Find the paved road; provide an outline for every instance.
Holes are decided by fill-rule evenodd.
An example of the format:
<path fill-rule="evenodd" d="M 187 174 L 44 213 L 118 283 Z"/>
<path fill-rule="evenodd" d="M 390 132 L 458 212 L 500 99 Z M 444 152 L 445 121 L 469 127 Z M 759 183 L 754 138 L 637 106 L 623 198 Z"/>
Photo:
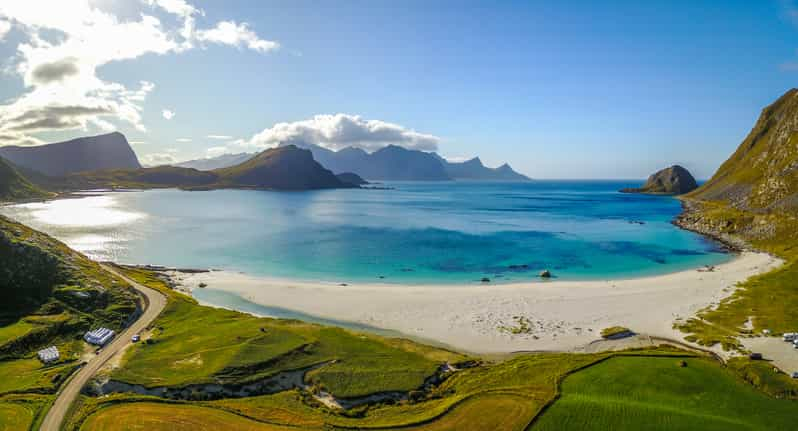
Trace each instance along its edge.
<path fill-rule="evenodd" d="M 146 287 L 124 276 L 114 269 L 106 265 L 100 265 L 107 271 L 122 278 L 148 299 L 146 307 L 139 319 L 117 336 L 110 344 L 105 347 L 72 377 L 61 390 L 46 416 L 39 431 L 59 431 L 70 407 L 86 384 L 107 362 L 131 343 L 131 337 L 146 328 L 159 315 L 166 305 L 166 297 L 155 290 Z"/>

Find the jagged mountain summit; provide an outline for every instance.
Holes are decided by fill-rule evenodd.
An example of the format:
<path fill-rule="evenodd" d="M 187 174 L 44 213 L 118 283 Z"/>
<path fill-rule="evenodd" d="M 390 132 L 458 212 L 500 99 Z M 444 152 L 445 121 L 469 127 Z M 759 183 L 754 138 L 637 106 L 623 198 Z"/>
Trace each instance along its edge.
<path fill-rule="evenodd" d="M 437 154 L 414 150 L 410 150 L 394 145 L 385 147 L 373 153 L 369 153 L 357 147 L 347 147 L 335 152 L 318 145 L 301 142 L 287 145 L 293 145 L 310 150 L 316 161 L 337 174 L 354 173 L 365 179 L 380 181 L 396 180 L 403 181 L 485 180 L 504 181 L 529 181 L 529 178 L 516 172 L 507 163 L 495 169 L 486 167 L 478 157 L 465 162 L 450 162 Z M 242 162 L 254 156 L 256 153 L 241 153 L 239 154 L 227 154 L 212 158 L 191 160 L 174 164 L 174 166 L 192 168 L 200 170 L 210 170 L 228 167 Z"/>
<path fill-rule="evenodd" d="M 513 170 L 510 165 L 506 163 L 497 168 L 491 168 L 484 166 L 479 156 L 463 162 L 450 162 L 443 158 L 435 154 L 443 164 L 448 175 L 454 179 L 463 180 L 480 180 L 503 181 L 530 181 L 530 178 Z"/>

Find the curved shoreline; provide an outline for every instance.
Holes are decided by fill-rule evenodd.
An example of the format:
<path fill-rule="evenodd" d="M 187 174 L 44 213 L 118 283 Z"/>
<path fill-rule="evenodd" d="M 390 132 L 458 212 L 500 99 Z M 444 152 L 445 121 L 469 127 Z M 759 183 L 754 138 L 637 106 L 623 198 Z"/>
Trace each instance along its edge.
<path fill-rule="evenodd" d="M 737 284 L 756 274 L 767 272 L 781 265 L 782 260 L 764 253 L 744 251 L 728 262 L 716 266 L 713 271 L 690 270 L 635 279 L 578 281 L 557 280 L 520 283 L 474 285 L 408 285 L 365 283 L 349 283 L 344 286 L 333 283 L 311 282 L 251 276 L 239 273 L 222 271 L 188 274 L 173 274 L 182 285 L 190 289 L 205 283 L 207 288 L 229 292 L 255 304 L 293 310 L 327 319 L 342 320 L 399 332 L 408 336 L 434 340 L 460 350 L 477 353 L 508 353 L 521 350 L 576 350 L 598 338 L 602 328 L 618 325 L 629 327 L 638 332 L 658 337 L 681 339 L 684 335 L 672 328 L 675 321 L 688 318 L 705 307 L 712 306 L 732 294 Z"/>

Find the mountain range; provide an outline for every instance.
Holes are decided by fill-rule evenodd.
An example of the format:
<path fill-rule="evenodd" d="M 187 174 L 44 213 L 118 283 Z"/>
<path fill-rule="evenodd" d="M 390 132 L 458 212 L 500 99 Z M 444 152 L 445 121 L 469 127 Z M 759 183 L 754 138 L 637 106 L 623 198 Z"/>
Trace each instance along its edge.
<path fill-rule="evenodd" d="M 371 153 L 356 147 L 348 147 L 335 151 L 310 143 L 291 143 L 311 151 L 315 160 L 335 173 L 354 173 L 368 180 L 385 181 L 433 181 L 466 180 L 521 181 L 529 181 L 529 178 L 516 172 L 507 164 L 494 168 L 486 167 L 478 157 L 464 162 L 449 162 L 438 154 L 408 149 L 394 145 L 390 145 Z M 251 153 L 227 154 L 212 158 L 192 160 L 175 164 L 177 166 L 205 170 L 217 169 L 240 163 L 253 156 L 252 152 Z"/>
<path fill-rule="evenodd" d="M 124 135 L 118 132 L 107 134 L 78 138 L 67 141 L 37 146 L 8 146 L 0 147 L 0 156 L 19 167 L 29 169 L 48 176 L 57 177 L 79 172 L 109 169 L 134 169 L 141 168 L 139 161 Z"/>
<path fill-rule="evenodd" d="M 100 188 L 159 188 L 174 187 L 192 190 L 230 188 L 241 188 L 283 190 L 301 190 L 358 187 L 355 185 L 340 179 L 313 159 L 310 151 L 291 146 L 286 146 L 267 150 L 257 154 L 244 162 L 230 167 L 206 171 L 189 168 L 166 166 L 132 169 L 115 169 L 74 173 L 50 182 L 59 184 L 62 190 L 74 190 Z"/>

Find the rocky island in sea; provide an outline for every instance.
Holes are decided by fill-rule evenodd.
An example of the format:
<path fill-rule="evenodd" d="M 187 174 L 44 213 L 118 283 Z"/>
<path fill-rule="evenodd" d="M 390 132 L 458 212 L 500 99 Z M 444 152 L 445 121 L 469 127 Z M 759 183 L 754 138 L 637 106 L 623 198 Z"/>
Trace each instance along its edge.
<path fill-rule="evenodd" d="M 691 192 L 698 187 L 697 182 L 689 171 L 681 166 L 677 165 L 672 166 L 661 170 L 651 175 L 643 186 L 639 188 L 624 188 L 619 191 L 626 193 L 659 194 L 672 195 L 679 195 Z"/>

